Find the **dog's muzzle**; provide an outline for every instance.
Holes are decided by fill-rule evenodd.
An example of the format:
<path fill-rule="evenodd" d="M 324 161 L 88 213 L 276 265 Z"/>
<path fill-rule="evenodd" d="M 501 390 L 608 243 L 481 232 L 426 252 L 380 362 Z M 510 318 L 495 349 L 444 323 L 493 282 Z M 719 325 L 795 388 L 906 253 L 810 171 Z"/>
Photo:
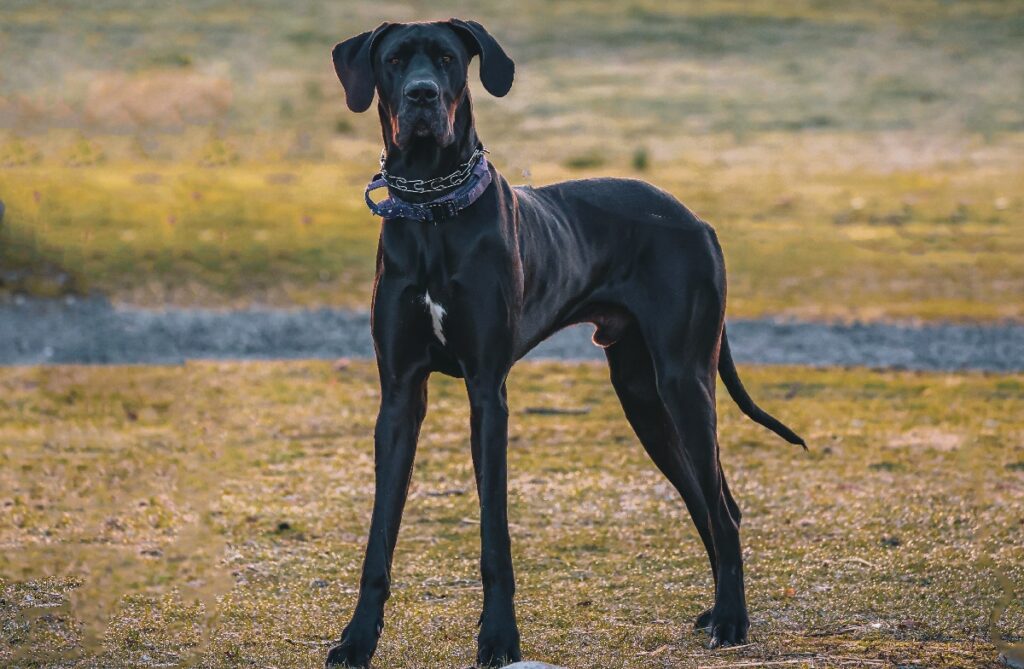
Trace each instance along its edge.
<path fill-rule="evenodd" d="M 411 139 L 433 137 L 440 146 L 445 147 L 454 141 L 452 122 L 439 87 L 434 81 L 427 79 L 412 80 L 404 87 L 402 100 L 394 124 L 394 142 L 401 147 L 406 146 Z"/>

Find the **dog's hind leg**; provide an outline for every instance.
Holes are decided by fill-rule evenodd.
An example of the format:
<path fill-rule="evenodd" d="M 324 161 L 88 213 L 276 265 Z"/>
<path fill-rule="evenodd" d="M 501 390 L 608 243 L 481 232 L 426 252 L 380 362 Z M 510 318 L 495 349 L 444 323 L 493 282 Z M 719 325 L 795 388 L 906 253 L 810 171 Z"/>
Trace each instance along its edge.
<path fill-rule="evenodd" d="M 706 502 L 717 562 L 717 574 L 715 603 L 708 621 L 712 647 L 740 643 L 746 639 L 749 623 L 745 599 L 742 557 L 739 533 L 739 513 L 726 484 L 720 465 L 715 400 L 717 373 L 717 347 L 721 326 L 721 297 L 706 288 L 689 291 L 688 308 L 679 312 L 679 319 L 673 322 L 663 319 L 654 327 L 643 329 L 657 374 L 657 391 L 681 440 L 686 459 L 692 467 Z"/>
<path fill-rule="evenodd" d="M 732 495 L 730 490 L 719 460 L 718 469 L 721 480 L 722 494 L 722 498 L 738 530 L 741 520 L 742 515 L 738 505 Z M 695 629 L 703 629 L 711 632 L 714 609 L 713 607 L 701 613 L 697 618 L 694 625 Z M 718 587 L 717 574 L 717 563 L 715 568 L 716 582 L 716 592 Z"/>
<path fill-rule="evenodd" d="M 617 342 L 605 349 L 609 364 L 611 380 L 627 418 L 646 451 L 659 469 L 677 490 L 684 501 L 706 549 L 716 583 L 717 579 L 717 561 L 711 529 L 709 512 L 700 484 L 696 478 L 691 464 L 685 456 L 680 439 L 658 393 L 655 373 L 650 354 L 638 327 L 633 323 Z M 710 623 L 712 608 L 697 616 L 694 627 L 705 628 Z"/>
<path fill-rule="evenodd" d="M 738 527 L 741 522 L 742 514 L 730 490 L 719 460 L 719 469 L 721 476 L 722 489 L 725 501 L 728 506 L 730 514 Z"/>
<path fill-rule="evenodd" d="M 677 429 L 682 435 L 682 443 L 688 460 L 693 466 L 707 505 L 716 555 L 718 560 L 715 604 L 708 623 L 712 646 L 741 643 L 745 640 L 749 623 L 746 609 L 743 576 L 743 569 L 738 524 L 731 510 L 722 472 L 719 464 L 714 401 L 714 379 L 706 380 L 697 376 L 669 374 L 659 379 L 659 392 Z"/>

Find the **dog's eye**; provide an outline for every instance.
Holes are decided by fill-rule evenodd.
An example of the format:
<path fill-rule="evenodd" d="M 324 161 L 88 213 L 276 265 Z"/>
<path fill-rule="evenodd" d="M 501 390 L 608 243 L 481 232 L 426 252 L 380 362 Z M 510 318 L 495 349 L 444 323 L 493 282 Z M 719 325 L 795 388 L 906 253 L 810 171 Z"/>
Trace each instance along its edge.
<path fill-rule="evenodd" d="M 392 56 L 386 61 L 390 65 L 396 65 L 400 64 L 401 60 L 398 56 Z"/>
<path fill-rule="evenodd" d="M 446 54 L 446 55 L 441 56 L 440 60 L 441 64 L 446 65 L 450 64 L 454 58 L 450 55 Z"/>

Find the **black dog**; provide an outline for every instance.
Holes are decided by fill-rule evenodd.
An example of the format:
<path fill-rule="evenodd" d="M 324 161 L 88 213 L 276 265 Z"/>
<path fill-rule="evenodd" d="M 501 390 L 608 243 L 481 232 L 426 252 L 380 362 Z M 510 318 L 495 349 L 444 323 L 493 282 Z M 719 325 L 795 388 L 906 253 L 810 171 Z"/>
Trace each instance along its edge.
<path fill-rule="evenodd" d="M 521 659 L 513 597 L 515 587 L 507 517 L 507 427 L 506 378 L 513 364 L 553 332 L 577 322 L 595 323 L 594 343 L 606 349 L 612 383 L 627 417 L 649 455 L 682 496 L 707 550 L 716 584 L 714 606 L 697 617 L 696 626 L 709 629 L 712 646 L 743 642 L 748 629 L 739 534 L 740 513 L 721 470 L 716 432 L 716 373 L 745 414 L 790 442 L 803 445 L 801 438 L 755 405 L 740 382 L 724 330 L 726 284 L 723 254 L 714 231 L 672 196 L 642 181 L 609 178 L 571 181 L 538 188 L 512 187 L 485 159 L 475 129 L 467 78 L 469 59 L 479 55 L 482 84 L 492 95 L 504 96 L 513 84 L 514 64 L 493 37 L 478 23 L 453 19 L 442 23 L 385 24 L 336 45 L 332 56 L 351 111 L 366 111 L 376 91 L 385 147 L 381 173 L 371 188 L 387 186 L 391 197 L 384 202 L 366 201 L 383 218 L 371 320 L 381 386 L 381 403 L 375 431 L 376 493 L 359 594 L 353 617 L 327 658 L 327 666 L 367 667 L 382 630 L 393 553 L 411 475 L 419 429 L 427 407 L 427 378 L 434 371 L 465 379 L 471 408 L 472 457 L 481 510 L 483 609 L 479 624 L 478 663 L 490 666 Z"/>

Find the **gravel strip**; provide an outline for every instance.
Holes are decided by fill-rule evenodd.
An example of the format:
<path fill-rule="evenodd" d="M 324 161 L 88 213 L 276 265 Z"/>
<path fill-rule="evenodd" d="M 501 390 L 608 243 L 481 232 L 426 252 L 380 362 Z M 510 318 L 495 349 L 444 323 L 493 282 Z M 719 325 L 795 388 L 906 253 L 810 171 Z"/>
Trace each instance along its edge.
<path fill-rule="evenodd" d="M 0 304 L 0 365 L 88 363 L 92 364 L 177 364 L 190 359 L 221 359 L 372 358 L 368 313 L 329 309 L 309 310 L 254 309 L 239 311 L 184 309 L 154 310 L 115 308 L 101 299 L 50 301 L 18 299 Z M 729 320 L 729 337 L 736 360 L 743 363 L 825 366 L 860 366 L 925 370 L 1024 371 L 1024 324 L 942 324 L 919 326 L 879 323 L 844 325 L 762 319 L 758 320 Z M 590 326 L 576 326 L 560 332 L 530 353 L 530 359 L 603 360 L 603 352 L 590 342 Z"/>

